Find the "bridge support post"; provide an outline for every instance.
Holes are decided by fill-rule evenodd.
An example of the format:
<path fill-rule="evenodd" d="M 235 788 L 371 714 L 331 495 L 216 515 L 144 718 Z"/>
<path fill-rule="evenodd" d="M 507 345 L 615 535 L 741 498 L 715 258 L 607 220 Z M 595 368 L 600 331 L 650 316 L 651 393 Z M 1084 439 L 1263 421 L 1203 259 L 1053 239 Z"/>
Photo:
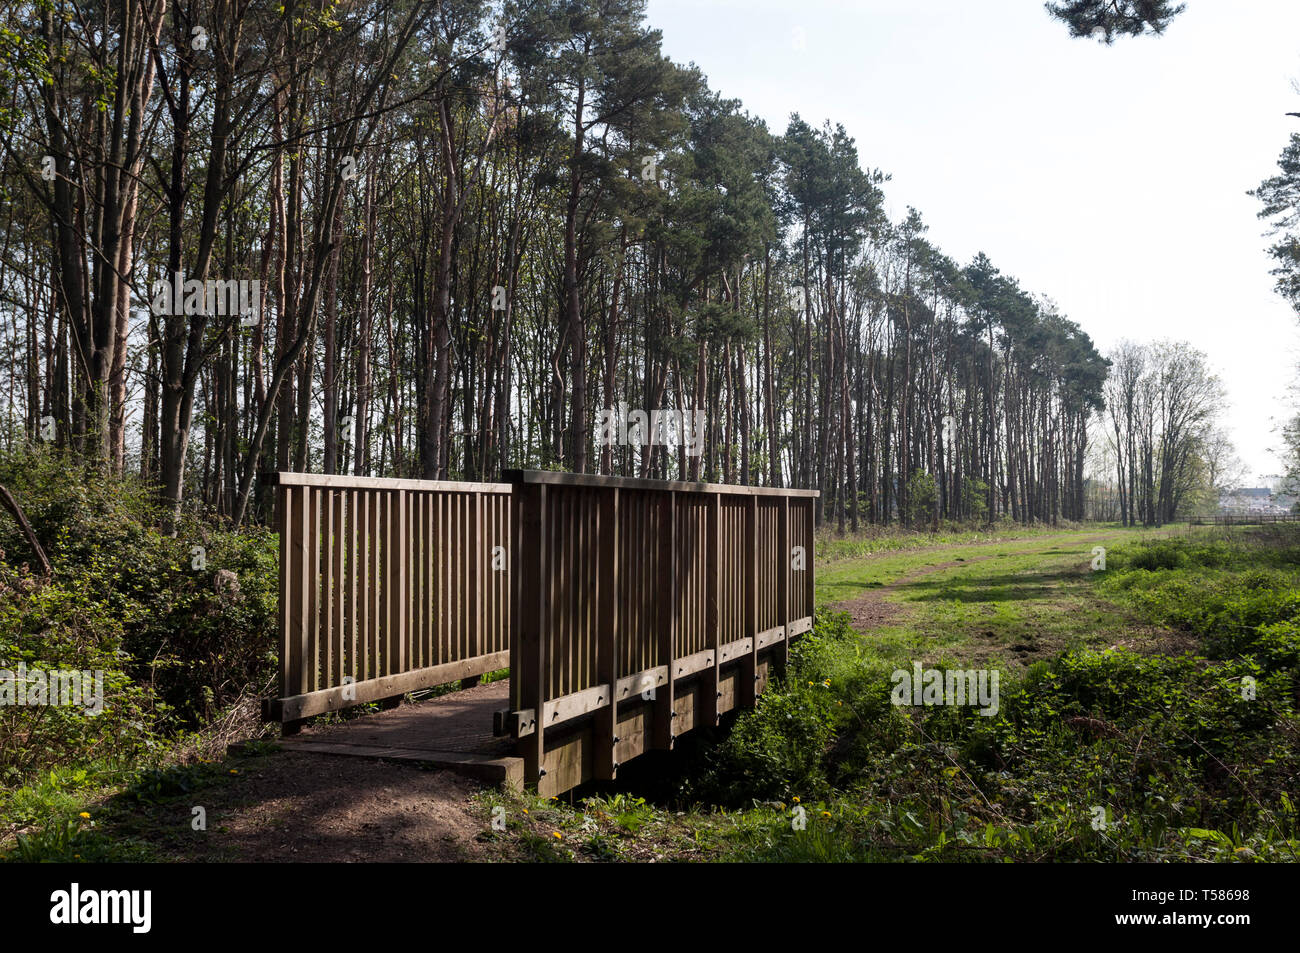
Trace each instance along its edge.
<path fill-rule="evenodd" d="M 777 574 L 778 585 L 777 600 L 777 616 L 779 624 L 784 628 L 785 634 L 776 651 L 776 667 L 780 675 L 784 677 L 788 667 L 789 654 L 791 613 L 790 608 L 790 579 L 792 571 L 792 558 L 790 538 L 790 522 L 789 499 L 783 496 L 779 501 L 777 526 L 778 550 L 780 557 L 779 570 Z M 805 558 L 811 558 L 810 552 Z"/>
<path fill-rule="evenodd" d="M 744 530 L 744 568 L 742 628 L 743 637 L 750 638 L 750 651 L 742 658 L 736 700 L 739 707 L 750 708 L 755 705 L 758 692 L 758 632 L 757 609 L 758 587 L 758 546 L 757 537 L 758 505 L 756 496 L 749 496 L 745 503 Z"/>
<path fill-rule="evenodd" d="M 596 682 L 609 686 L 609 703 L 596 711 L 594 722 L 594 746 L 595 778 L 602 780 L 616 779 L 618 766 L 616 731 L 618 720 L 618 694 L 616 687 L 620 672 L 617 629 L 621 599 L 618 565 L 620 518 L 619 514 L 620 490 L 616 487 L 600 491 L 597 531 L 598 560 L 597 607 Z"/>
<path fill-rule="evenodd" d="M 710 728 L 716 727 L 719 720 L 721 621 L 720 605 L 721 581 L 720 535 L 721 531 L 721 496 L 712 493 L 709 497 L 706 527 L 706 602 L 705 610 L 706 644 L 712 655 L 712 665 L 704 669 L 700 677 L 700 685 L 698 697 L 700 709 L 695 724 Z"/>
<path fill-rule="evenodd" d="M 542 716 L 546 699 L 546 640 L 550 614 L 547 522 L 548 489 L 545 484 L 517 483 L 512 496 L 512 521 L 513 537 L 510 555 L 511 584 L 517 596 L 518 611 L 511 613 L 511 708 L 515 711 L 532 710 L 536 724 L 533 731 L 520 739 L 520 755 L 524 758 L 524 783 L 535 785 L 539 794 L 549 793 L 544 777 L 544 728 Z"/>
<path fill-rule="evenodd" d="M 674 670 L 675 630 L 677 611 L 676 584 L 676 491 L 670 491 L 663 494 L 659 509 L 658 593 L 657 646 L 656 658 L 658 665 L 667 667 L 668 676 L 665 685 L 654 690 L 652 736 L 654 748 L 672 749 L 675 741 L 674 720 Z"/>

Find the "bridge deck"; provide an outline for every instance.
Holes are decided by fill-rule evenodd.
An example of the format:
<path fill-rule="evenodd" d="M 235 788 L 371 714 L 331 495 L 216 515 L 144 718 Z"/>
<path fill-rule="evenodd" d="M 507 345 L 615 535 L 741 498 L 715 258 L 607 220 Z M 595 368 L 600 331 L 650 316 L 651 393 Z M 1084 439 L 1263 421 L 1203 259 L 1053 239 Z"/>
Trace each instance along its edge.
<path fill-rule="evenodd" d="M 438 767 L 492 783 L 521 785 L 523 776 L 523 759 L 515 756 L 512 739 L 492 736 L 493 713 L 509 706 L 509 680 L 501 680 L 353 719 L 343 724 L 304 728 L 300 733 L 279 742 L 284 749 L 311 753 L 410 761 Z"/>

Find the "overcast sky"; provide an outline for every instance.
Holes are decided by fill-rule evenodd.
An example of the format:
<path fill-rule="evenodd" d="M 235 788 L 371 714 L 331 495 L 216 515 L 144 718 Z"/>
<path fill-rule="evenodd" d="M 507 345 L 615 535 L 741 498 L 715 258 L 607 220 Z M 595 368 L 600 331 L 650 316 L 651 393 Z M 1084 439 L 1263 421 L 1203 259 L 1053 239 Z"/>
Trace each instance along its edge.
<path fill-rule="evenodd" d="M 663 31 L 664 51 L 679 62 L 696 62 L 716 88 L 782 133 L 794 110 L 812 124 L 841 122 L 856 140 L 863 164 L 893 175 L 885 190 L 892 220 L 913 205 L 930 227 L 929 238 L 962 265 L 981 250 L 1029 291 L 1048 295 L 1106 351 L 1119 339 L 1180 338 L 1203 350 L 1227 386 L 1230 402 L 1223 415 L 1250 477 L 1278 471 L 1276 427 L 1286 414 L 1300 356 L 1300 321 L 1274 291 L 1257 202 L 1244 193 L 1275 172 L 1277 156 L 1300 121 L 1284 115 L 1300 109 L 1300 4 L 1294 0 L 1192 0 L 1163 37 L 1121 38 L 1112 46 L 1074 39 L 1033 0 L 649 0 L 649 24 Z"/>

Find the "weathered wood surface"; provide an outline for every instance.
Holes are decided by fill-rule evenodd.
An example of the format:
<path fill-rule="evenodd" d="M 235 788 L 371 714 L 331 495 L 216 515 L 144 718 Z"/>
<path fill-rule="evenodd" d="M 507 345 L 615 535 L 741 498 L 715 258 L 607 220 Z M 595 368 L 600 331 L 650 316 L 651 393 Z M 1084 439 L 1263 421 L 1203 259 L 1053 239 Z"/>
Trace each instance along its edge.
<path fill-rule="evenodd" d="M 314 726 L 281 743 L 286 749 L 318 754 L 416 762 L 496 784 L 521 786 L 523 777 L 522 762 L 514 753 L 512 744 L 506 739 L 492 737 L 492 714 L 506 703 L 509 686 L 501 680 L 412 704 L 405 704 L 388 711 L 334 725 Z"/>
<path fill-rule="evenodd" d="M 715 726 L 724 712 L 753 705 L 769 676 L 786 669 L 790 640 L 810 629 L 813 603 L 813 503 L 817 492 L 617 478 L 532 471 L 506 471 L 512 483 L 512 524 L 518 527 L 511 568 L 518 611 L 512 631 L 512 704 L 499 723 L 518 739 L 526 780 L 543 794 L 558 794 L 588 780 L 616 778 L 619 765 L 651 749 L 671 749 L 686 730 Z M 792 548 L 803 547 L 799 569 Z"/>
<path fill-rule="evenodd" d="M 507 551 L 510 539 L 510 485 L 403 480 L 284 473 L 276 475 L 280 537 L 280 675 L 278 696 L 265 704 L 266 716 L 290 726 L 318 714 L 484 674 L 508 666 L 510 601 Z"/>
<path fill-rule="evenodd" d="M 281 572 L 281 668 L 279 697 L 267 701 L 266 712 L 292 730 L 306 718 L 352 705 L 378 701 L 510 666 L 509 704 L 484 723 L 512 737 L 526 780 L 544 794 L 557 794 L 590 779 L 616 779 L 619 765 L 651 749 L 671 750 L 681 735 L 697 727 L 714 728 L 725 712 L 754 705 L 769 677 L 785 672 L 791 641 L 811 628 L 813 605 L 813 507 L 817 492 L 508 470 L 509 483 L 457 483 L 294 474 L 278 474 Z"/>

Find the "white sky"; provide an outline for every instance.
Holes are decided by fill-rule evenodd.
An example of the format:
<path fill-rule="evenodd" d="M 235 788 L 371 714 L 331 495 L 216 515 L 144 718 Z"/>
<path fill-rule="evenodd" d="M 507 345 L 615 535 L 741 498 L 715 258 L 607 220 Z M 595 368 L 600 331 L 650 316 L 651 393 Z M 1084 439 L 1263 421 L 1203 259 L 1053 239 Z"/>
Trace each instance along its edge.
<path fill-rule="evenodd" d="M 1074 39 L 1033 0 L 649 0 L 649 24 L 663 31 L 665 52 L 679 62 L 695 62 L 722 94 L 739 99 L 779 134 L 794 110 L 815 126 L 830 118 L 856 138 L 863 165 L 893 174 L 885 189 L 892 220 L 913 204 L 930 227 L 929 238 L 962 265 L 981 250 L 1029 291 L 1048 295 L 1106 351 L 1119 339 L 1183 338 L 1205 352 L 1227 386 L 1230 401 L 1223 418 L 1252 477 L 1278 471 L 1276 427 L 1286 414 L 1300 358 L 1300 320 L 1274 292 L 1258 203 L 1244 193 L 1275 172 L 1277 157 L 1300 121 L 1284 114 L 1300 110 L 1300 4 L 1293 0 L 1192 0 L 1163 37 L 1118 38 L 1113 46 Z"/>

